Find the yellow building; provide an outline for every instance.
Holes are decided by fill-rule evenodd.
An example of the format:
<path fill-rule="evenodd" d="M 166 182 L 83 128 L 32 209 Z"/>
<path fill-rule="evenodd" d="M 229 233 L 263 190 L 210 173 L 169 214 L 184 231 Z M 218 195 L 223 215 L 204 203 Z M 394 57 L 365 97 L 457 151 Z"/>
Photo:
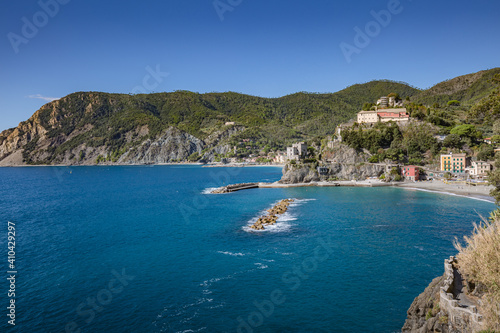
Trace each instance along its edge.
<path fill-rule="evenodd" d="M 449 153 L 451 154 L 445 154 L 441 155 L 441 171 L 456 172 L 464 172 L 466 167 L 467 167 L 467 160 L 466 155 L 465 153 L 461 153 L 457 154 Z"/>

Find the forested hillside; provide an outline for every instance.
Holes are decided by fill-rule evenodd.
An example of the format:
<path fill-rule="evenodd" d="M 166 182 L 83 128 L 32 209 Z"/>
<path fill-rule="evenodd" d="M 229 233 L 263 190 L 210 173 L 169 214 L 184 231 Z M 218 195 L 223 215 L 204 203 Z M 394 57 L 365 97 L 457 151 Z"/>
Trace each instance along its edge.
<path fill-rule="evenodd" d="M 332 133 L 337 125 L 354 117 L 364 101 L 376 99 L 386 91 L 394 91 L 403 96 L 413 96 L 418 90 L 401 83 L 386 81 L 375 81 L 364 84 L 352 86 L 333 94 L 298 93 L 279 98 L 263 98 L 230 92 L 201 94 L 185 91 L 166 93 L 131 95 L 96 92 L 77 92 L 45 105 L 28 120 L 22 123 L 15 129 L 6 130 L 0 134 L 0 160 L 17 151 L 22 149 L 24 162 L 32 164 L 81 163 L 105 159 L 118 162 L 121 156 L 149 140 L 154 143 L 172 127 L 203 142 L 197 147 L 185 147 L 188 151 L 184 154 L 175 153 L 161 161 L 172 161 L 174 156 L 183 159 L 197 151 L 200 155 L 222 143 L 228 145 L 246 139 L 250 140 L 258 147 L 284 148 L 286 144 L 298 140 L 305 140 Z M 236 122 L 236 130 L 225 126 L 226 122 Z"/>

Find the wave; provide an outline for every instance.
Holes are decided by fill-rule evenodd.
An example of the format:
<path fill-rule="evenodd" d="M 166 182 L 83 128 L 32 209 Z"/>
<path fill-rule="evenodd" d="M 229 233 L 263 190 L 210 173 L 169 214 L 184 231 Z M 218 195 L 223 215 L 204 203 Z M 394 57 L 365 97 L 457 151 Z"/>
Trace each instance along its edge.
<path fill-rule="evenodd" d="M 208 328 L 206 327 L 202 327 L 202 328 L 195 330 L 188 329 L 188 330 L 177 331 L 176 333 L 182 333 L 201 332 L 202 330 L 206 330 Z"/>
<path fill-rule="evenodd" d="M 245 254 L 241 253 L 235 253 L 227 251 L 217 251 L 217 253 L 224 254 L 226 255 L 238 257 L 239 256 L 245 256 Z"/>
<path fill-rule="evenodd" d="M 286 222 L 283 222 L 278 220 L 276 224 L 272 225 L 266 225 L 264 230 L 255 230 L 249 227 L 255 223 L 254 219 L 252 223 L 251 221 L 247 226 L 243 226 L 242 228 L 245 232 L 254 233 L 275 233 L 289 231 L 287 230 L 291 229 L 292 225 Z"/>
<path fill-rule="evenodd" d="M 293 198 L 294 202 L 290 203 L 289 207 L 294 207 L 301 206 L 301 205 L 310 201 L 314 201 L 318 200 L 314 198 L 310 198 L 308 199 L 294 199 Z"/>
<path fill-rule="evenodd" d="M 204 194 L 212 194 L 212 190 L 213 191 L 219 188 L 220 187 L 207 187 L 209 188 L 205 188 L 204 191 L 203 189 L 201 193 Z"/>
<path fill-rule="evenodd" d="M 250 228 L 257 220 L 260 217 L 267 214 L 267 210 L 260 212 L 259 215 L 253 218 L 247 222 L 247 225 L 242 227 L 245 232 L 254 233 L 273 233 L 284 232 L 290 230 L 292 226 L 291 222 L 297 220 L 297 216 L 293 214 L 290 210 L 290 208 L 298 207 L 299 206 L 310 201 L 314 201 L 318 199 L 299 199 L 293 198 L 294 201 L 289 205 L 289 209 L 283 214 L 278 216 L 276 223 L 272 225 L 266 225 L 264 230 L 255 230 Z M 282 200 L 278 200 L 271 206 L 273 207 Z"/>
<path fill-rule="evenodd" d="M 269 266 L 260 262 L 256 262 L 253 267 L 245 270 L 241 270 L 225 276 L 211 278 L 204 281 L 200 284 L 203 296 L 197 298 L 192 302 L 179 306 L 171 305 L 164 307 L 161 313 L 157 315 L 156 320 L 151 324 L 160 329 L 160 332 L 198 332 L 206 330 L 208 327 L 194 328 L 186 329 L 195 323 L 191 322 L 201 314 L 213 313 L 213 311 L 218 311 L 227 304 L 223 301 L 218 301 L 206 295 L 214 293 L 210 290 L 212 285 L 219 282 L 236 278 L 238 276 L 243 275 L 263 269 L 267 269 Z M 219 251 L 218 252 L 226 254 L 225 252 Z"/>

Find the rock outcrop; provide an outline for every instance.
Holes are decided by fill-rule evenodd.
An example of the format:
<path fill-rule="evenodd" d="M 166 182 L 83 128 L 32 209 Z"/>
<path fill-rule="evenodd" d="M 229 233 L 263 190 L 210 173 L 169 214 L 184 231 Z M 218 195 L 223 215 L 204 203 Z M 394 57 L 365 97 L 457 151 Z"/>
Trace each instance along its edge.
<path fill-rule="evenodd" d="M 367 151 L 359 152 L 354 149 L 342 144 L 338 143 L 332 149 L 324 152 L 321 164 L 313 163 L 301 163 L 300 161 L 295 164 L 287 164 L 283 170 L 283 176 L 279 182 L 284 184 L 305 183 L 316 181 L 323 181 L 331 179 L 350 180 L 364 180 L 368 177 L 378 177 L 387 170 L 384 164 L 372 164 L 367 162 L 370 155 Z M 327 170 L 320 175 L 317 169 L 317 165 Z"/>
<path fill-rule="evenodd" d="M 320 180 L 319 174 L 315 169 L 308 166 L 286 164 L 282 171 L 283 175 L 279 182 L 285 184 L 303 183 L 307 183 Z"/>
<path fill-rule="evenodd" d="M 424 291 L 424 292 L 417 296 L 407 312 L 407 318 L 402 329 L 402 333 L 418 333 L 441 332 L 445 333 L 450 332 L 448 329 L 448 318 L 445 314 L 441 314 L 439 303 L 440 299 L 439 295 L 445 279 L 444 275 L 434 279 Z"/>
<path fill-rule="evenodd" d="M 196 152 L 200 154 L 206 145 L 203 141 L 193 136 L 174 127 L 169 127 L 164 133 L 154 140 L 150 139 L 145 140 L 140 146 L 127 152 L 121 156 L 118 162 L 125 164 L 142 164 L 167 163 L 175 160 L 184 161 L 192 154 Z"/>

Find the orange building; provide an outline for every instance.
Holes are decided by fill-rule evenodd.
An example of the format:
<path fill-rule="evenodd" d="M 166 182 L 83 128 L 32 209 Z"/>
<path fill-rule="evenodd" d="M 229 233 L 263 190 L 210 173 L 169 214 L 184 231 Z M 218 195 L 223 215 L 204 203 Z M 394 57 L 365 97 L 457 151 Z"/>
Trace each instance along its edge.
<path fill-rule="evenodd" d="M 467 158 L 465 153 L 461 153 L 457 154 L 449 153 L 451 154 L 445 154 L 441 155 L 441 171 L 446 171 L 455 173 L 460 172 L 464 172 L 466 167 L 467 167 Z"/>

